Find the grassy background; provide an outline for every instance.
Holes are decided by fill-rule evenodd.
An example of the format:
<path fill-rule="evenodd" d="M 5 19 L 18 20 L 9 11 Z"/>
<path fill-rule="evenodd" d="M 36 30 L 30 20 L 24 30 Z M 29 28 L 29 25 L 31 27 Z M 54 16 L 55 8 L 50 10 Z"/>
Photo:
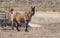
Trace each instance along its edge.
<path fill-rule="evenodd" d="M 60 0 L 0 0 L 0 9 L 1 7 L 0 11 L 2 8 L 2 10 L 5 9 L 5 8 L 10 6 L 11 7 L 18 11 L 24 11 L 28 9 L 28 7 L 32 5 L 32 4 L 36 7 L 36 11 L 60 11 Z"/>

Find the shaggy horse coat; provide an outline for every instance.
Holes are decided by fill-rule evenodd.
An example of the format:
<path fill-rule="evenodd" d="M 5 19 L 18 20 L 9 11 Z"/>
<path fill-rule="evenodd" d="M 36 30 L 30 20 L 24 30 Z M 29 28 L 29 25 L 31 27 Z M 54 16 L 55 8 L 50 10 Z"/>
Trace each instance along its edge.
<path fill-rule="evenodd" d="M 18 28 L 20 23 L 25 23 L 26 24 L 26 28 L 25 31 L 28 31 L 28 24 L 31 20 L 32 16 L 34 16 L 35 12 L 35 7 L 31 7 L 31 12 L 30 10 L 27 14 L 26 12 L 22 13 L 15 13 L 13 16 L 12 21 L 12 29 L 15 29 L 13 27 L 15 26 L 13 24 L 16 24 L 16 28 L 19 32 L 20 31 L 19 28 Z M 12 9 L 9 11 L 13 14 L 13 9 Z"/>

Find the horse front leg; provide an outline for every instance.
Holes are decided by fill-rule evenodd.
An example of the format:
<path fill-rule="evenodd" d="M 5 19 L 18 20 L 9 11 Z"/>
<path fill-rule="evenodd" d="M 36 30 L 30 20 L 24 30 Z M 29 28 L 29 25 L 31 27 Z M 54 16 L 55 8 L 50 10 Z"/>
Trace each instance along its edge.
<path fill-rule="evenodd" d="M 16 27 L 17 31 L 20 31 L 18 27 L 19 27 L 19 23 L 17 21 L 17 26 Z"/>
<path fill-rule="evenodd" d="M 28 32 L 28 22 L 25 22 L 26 26 L 25 32 Z"/>

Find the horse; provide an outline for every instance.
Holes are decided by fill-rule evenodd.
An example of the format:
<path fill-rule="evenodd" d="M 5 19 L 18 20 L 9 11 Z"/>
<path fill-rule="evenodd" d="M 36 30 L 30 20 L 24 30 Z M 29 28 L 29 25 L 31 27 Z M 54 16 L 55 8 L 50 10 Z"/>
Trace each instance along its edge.
<path fill-rule="evenodd" d="M 16 13 L 13 18 L 12 23 L 12 29 L 14 29 L 14 25 L 13 25 L 15 22 L 17 31 L 20 31 L 18 27 L 19 27 L 20 23 L 25 23 L 26 27 L 25 31 L 27 32 L 28 30 L 28 25 L 31 20 L 32 16 L 34 16 L 35 12 L 35 7 L 31 7 L 31 12 L 30 10 L 27 14 L 27 12 L 21 13 Z M 13 13 L 13 9 L 11 9 L 10 12 Z"/>

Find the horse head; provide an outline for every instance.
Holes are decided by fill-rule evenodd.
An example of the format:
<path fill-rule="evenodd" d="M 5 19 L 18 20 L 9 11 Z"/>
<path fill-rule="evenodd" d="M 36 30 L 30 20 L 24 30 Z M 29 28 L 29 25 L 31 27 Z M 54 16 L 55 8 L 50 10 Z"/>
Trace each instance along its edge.
<path fill-rule="evenodd" d="M 35 12 L 35 7 L 31 7 L 31 9 L 26 12 L 27 16 L 31 17 L 34 16 Z"/>
<path fill-rule="evenodd" d="M 32 6 L 31 7 L 32 16 L 34 16 L 35 12 L 35 8 L 36 7 Z"/>

